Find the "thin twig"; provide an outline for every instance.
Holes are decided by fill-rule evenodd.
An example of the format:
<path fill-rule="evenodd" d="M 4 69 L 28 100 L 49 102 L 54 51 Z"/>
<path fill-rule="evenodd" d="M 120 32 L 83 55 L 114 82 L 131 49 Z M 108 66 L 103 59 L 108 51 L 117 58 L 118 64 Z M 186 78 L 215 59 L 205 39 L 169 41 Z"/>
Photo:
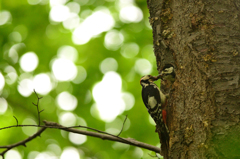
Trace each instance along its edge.
<path fill-rule="evenodd" d="M 16 127 L 44 127 L 46 126 L 33 125 L 11 125 L 13 126 L 4 127 L 0 128 L 0 130 L 11 128 Z"/>
<path fill-rule="evenodd" d="M 113 136 L 111 135 L 115 136 L 115 135 L 102 131 L 97 129 L 85 126 L 77 125 L 79 126 L 72 126 L 67 128 L 84 128 L 98 132 L 104 134 L 110 135 Z"/>
<path fill-rule="evenodd" d="M 35 90 L 36 89 L 33 90 L 37 98 L 37 104 L 36 104 L 32 102 L 32 104 L 36 106 L 37 108 L 38 116 L 38 120 L 39 124 L 38 124 L 40 127 L 40 114 L 44 109 L 40 111 L 39 110 L 39 100 L 43 97 L 39 97 Z"/>
<path fill-rule="evenodd" d="M 124 127 L 124 125 L 127 119 L 127 114 L 126 116 L 123 123 L 121 130 L 118 135 L 115 136 L 119 136 L 122 132 Z"/>
<path fill-rule="evenodd" d="M 4 154 L 8 151 L 14 148 L 15 147 L 19 146 L 21 145 L 26 147 L 26 143 L 32 140 L 38 136 L 40 136 L 40 135 L 46 128 L 44 127 L 40 129 L 39 128 L 38 132 L 24 140 L 11 145 L 4 146 L 0 146 L 0 148 L 6 148 L 6 150 L 4 150 L 4 151 L 0 153 L 0 157 L 1 155 L 3 159 L 4 159 Z"/>
<path fill-rule="evenodd" d="M 17 123 L 17 127 L 18 125 L 18 121 L 16 117 L 14 116 L 13 116 L 15 119 Z"/>

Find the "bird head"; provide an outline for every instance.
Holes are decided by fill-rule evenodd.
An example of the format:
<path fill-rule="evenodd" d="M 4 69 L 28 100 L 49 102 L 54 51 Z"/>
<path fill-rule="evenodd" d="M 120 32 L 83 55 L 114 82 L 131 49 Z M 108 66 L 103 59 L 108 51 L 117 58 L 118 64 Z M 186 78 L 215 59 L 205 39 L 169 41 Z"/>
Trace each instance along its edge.
<path fill-rule="evenodd" d="M 174 82 L 175 80 L 175 76 L 176 76 L 174 68 L 175 67 L 171 64 L 166 64 L 161 70 L 159 76 L 158 74 L 157 78 L 161 78 L 163 80 L 170 80 L 168 81 Z"/>
<path fill-rule="evenodd" d="M 159 79 L 158 76 L 147 75 L 143 76 L 140 80 L 140 83 L 143 87 L 143 85 L 147 85 Z"/>

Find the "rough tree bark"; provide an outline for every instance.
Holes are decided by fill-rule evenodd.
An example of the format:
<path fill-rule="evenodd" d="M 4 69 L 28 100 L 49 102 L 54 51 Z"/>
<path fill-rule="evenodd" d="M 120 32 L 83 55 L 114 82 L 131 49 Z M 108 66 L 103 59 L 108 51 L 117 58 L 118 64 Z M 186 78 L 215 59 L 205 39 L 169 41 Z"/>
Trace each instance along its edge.
<path fill-rule="evenodd" d="M 153 29 L 153 37 L 154 49 L 157 61 L 158 71 L 165 63 L 173 63 L 176 69 L 176 80 L 170 92 L 170 97 L 168 103 L 168 125 L 170 132 L 170 150 L 165 158 L 197 159 L 212 158 L 240 158 L 240 95 L 239 79 L 240 71 L 240 0 L 218 0 L 214 1 L 198 0 L 147 0 L 150 15 L 149 19 Z"/>

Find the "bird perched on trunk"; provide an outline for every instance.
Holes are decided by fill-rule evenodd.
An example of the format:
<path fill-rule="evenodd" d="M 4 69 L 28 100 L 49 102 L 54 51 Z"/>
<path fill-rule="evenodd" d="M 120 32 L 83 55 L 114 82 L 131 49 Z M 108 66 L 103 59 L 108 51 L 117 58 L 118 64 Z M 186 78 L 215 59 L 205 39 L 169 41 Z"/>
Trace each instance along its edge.
<path fill-rule="evenodd" d="M 165 96 L 154 82 L 156 79 L 157 81 L 159 77 L 157 76 L 155 77 L 150 75 L 146 75 L 141 78 L 140 83 L 142 87 L 142 98 L 145 105 L 149 113 L 155 122 L 156 123 L 157 131 L 160 131 L 161 137 L 160 136 L 161 142 L 162 144 L 166 145 L 166 146 L 168 150 L 169 140 L 169 131 L 167 126 L 166 123 L 167 114 L 165 109 L 166 107 L 167 101 L 166 96 Z"/>

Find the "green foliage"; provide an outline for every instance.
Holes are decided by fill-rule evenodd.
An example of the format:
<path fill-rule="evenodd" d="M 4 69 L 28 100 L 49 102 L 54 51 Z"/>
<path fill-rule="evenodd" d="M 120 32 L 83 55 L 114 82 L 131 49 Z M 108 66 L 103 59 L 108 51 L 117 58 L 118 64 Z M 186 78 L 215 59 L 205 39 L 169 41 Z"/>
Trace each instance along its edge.
<path fill-rule="evenodd" d="M 141 76 L 135 68 L 137 60 L 142 59 L 148 60 L 152 66 L 151 74 L 157 75 L 156 64 L 152 46 L 152 33 L 148 23 L 148 10 L 145 1 L 139 0 L 130 4 L 130 2 L 121 0 L 121 1 L 140 8 L 143 14 L 143 19 L 138 22 L 124 22 L 119 18 L 120 10 L 120 1 L 104 0 L 87 0 L 89 1 L 77 0 L 73 1 L 80 5 L 80 12 L 76 14 L 80 17 L 80 22 L 82 22 L 98 8 L 103 7 L 107 8 L 110 12 L 115 21 L 115 25 L 109 30 L 92 37 L 90 41 L 81 45 L 74 43 L 72 39 L 74 28 L 70 29 L 65 28 L 62 22 L 54 22 L 50 17 L 50 12 L 52 8 L 48 0 L 5 0 L 0 2 L 1 4 L 0 12 L 7 11 L 12 15 L 6 23 L 0 26 L 0 72 L 3 76 L 5 80 L 5 84 L 2 91 L 0 87 L 0 95 L 8 102 L 8 109 L 0 115 L 0 127 L 15 125 L 17 121 L 11 116 L 16 116 L 20 124 L 35 124 L 33 123 L 23 123 L 27 119 L 31 119 L 38 124 L 37 109 L 31 102 L 36 102 L 37 99 L 34 93 L 25 97 L 20 93 L 18 88 L 22 80 L 28 76 L 30 80 L 40 73 L 45 73 L 49 75 L 53 87 L 49 93 L 45 94 L 38 94 L 44 98 L 40 100 L 40 109 L 45 109 L 41 114 L 41 119 L 51 121 L 60 122 L 61 114 L 70 112 L 75 116 L 76 120 L 73 125 L 83 124 L 104 131 L 110 128 L 120 131 L 125 115 L 129 115 L 126 124 L 121 136 L 128 137 L 157 146 L 159 140 L 153 125 L 149 123 L 149 116 L 141 98 L 141 87 L 139 83 Z M 63 150 L 67 147 L 75 147 L 82 158 L 99 158 L 108 159 L 117 158 L 121 159 L 130 158 L 153 158 L 148 155 L 149 151 L 131 146 L 124 145 L 108 141 L 101 140 L 91 137 L 87 137 L 87 141 L 82 144 L 75 144 L 70 141 L 68 133 L 52 129 L 48 129 L 38 138 L 28 143 L 26 148 L 22 146 L 15 149 L 19 151 L 23 158 L 29 158 L 34 155 L 33 151 L 41 153 L 47 152 L 56 156 L 61 156 Z M 110 57 L 117 61 L 118 65 L 116 72 L 121 76 L 122 82 L 122 92 L 127 92 L 132 94 L 135 99 L 135 104 L 130 110 L 126 110 L 110 122 L 106 122 L 100 119 L 98 112 L 93 105 L 95 102 L 92 96 L 92 91 L 95 85 L 102 80 L 104 74 L 100 71 L 99 66 L 103 60 Z M 52 69 L 52 63 L 54 59 L 58 57 L 57 53 L 59 48 L 66 45 L 74 47 L 78 53 L 77 59 L 74 59 L 74 65 L 84 67 L 88 75 L 83 82 L 75 84 L 72 80 L 66 81 L 59 81 L 54 77 Z M 6 130 L 0 130 L 1 145 L 8 145 L 22 140 L 28 137 L 21 128 L 13 128 Z M 58 106 L 56 97 L 65 90 L 77 98 L 78 102 L 77 107 L 73 110 L 63 110 Z M 27 52 L 33 52 L 37 55 L 39 62 L 35 70 L 26 73 L 20 66 L 20 58 Z M 123 35 L 124 39 L 120 46 L 115 49 L 110 50 L 105 47 L 104 40 L 107 33 L 112 29 L 116 30 Z M 125 44 L 134 43 L 138 45 L 139 49 L 138 53 L 133 55 L 129 58 L 124 57 L 121 53 Z M 11 78 L 6 71 L 7 66 L 13 67 L 17 74 L 17 79 L 11 84 L 6 81 Z M 52 148 L 52 144 L 59 146 L 61 151 Z M 28 3 L 40 2 L 32 6 Z M 71 2 L 66 0 L 65 5 Z M 11 51 L 14 45 L 15 50 Z M 92 12 L 83 12 L 88 10 Z M 130 55 L 127 51 L 127 56 Z"/>

